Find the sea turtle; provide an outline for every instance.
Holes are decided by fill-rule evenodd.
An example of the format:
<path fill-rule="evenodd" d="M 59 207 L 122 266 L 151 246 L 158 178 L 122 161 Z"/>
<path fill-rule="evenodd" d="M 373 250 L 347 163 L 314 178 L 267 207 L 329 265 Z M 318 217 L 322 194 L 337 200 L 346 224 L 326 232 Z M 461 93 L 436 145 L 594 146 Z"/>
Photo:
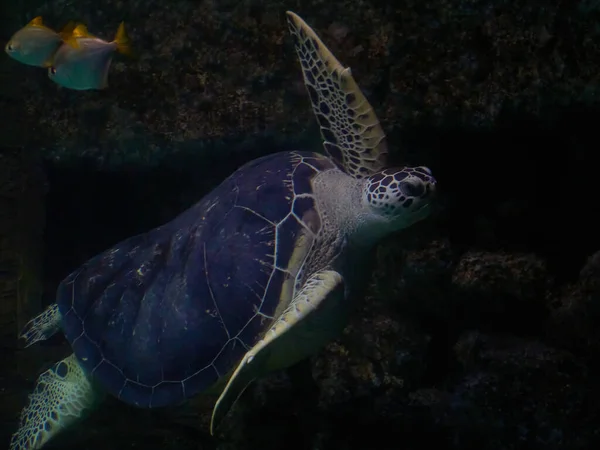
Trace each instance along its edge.
<path fill-rule="evenodd" d="M 298 15 L 287 11 L 287 19 L 315 114 L 320 126 L 326 154 L 301 151 L 281 152 L 262 157 L 242 166 L 205 197 L 169 223 L 125 240 L 86 262 L 62 281 L 57 290 L 56 303 L 26 325 L 22 335 L 28 346 L 62 329 L 74 352 L 40 375 L 11 442 L 11 450 L 38 449 L 64 428 L 78 421 L 108 393 L 131 405 L 149 408 L 178 404 L 223 382 L 212 416 L 211 434 L 252 380 L 287 367 L 313 354 L 341 331 L 353 298 L 360 297 L 366 283 L 364 259 L 382 237 L 423 219 L 429 215 L 436 183 L 427 167 L 388 168 L 386 139 L 375 114 L 347 68 L 341 65 L 312 30 Z"/>

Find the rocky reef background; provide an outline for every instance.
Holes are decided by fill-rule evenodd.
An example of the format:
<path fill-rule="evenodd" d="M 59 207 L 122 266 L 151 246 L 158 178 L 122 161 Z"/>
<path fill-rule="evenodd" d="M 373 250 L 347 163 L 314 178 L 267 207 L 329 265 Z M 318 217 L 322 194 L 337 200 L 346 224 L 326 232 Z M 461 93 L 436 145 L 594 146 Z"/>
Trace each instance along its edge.
<path fill-rule="evenodd" d="M 186 407 L 159 411 L 139 411 L 110 400 L 81 426 L 50 444 L 49 449 L 151 448 L 206 449 L 417 449 L 433 446 L 440 449 L 593 449 L 600 445 L 600 203 L 598 199 L 598 141 L 600 70 L 600 3 L 592 1 L 463 0 L 337 1 L 216 0 L 210 1 L 34 1 L 1 3 L 0 38 L 4 40 L 37 14 L 56 29 L 71 19 L 83 21 L 92 33 L 110 40 L 123 19 L 138 53 L 137 59 L 115 58 L 106 91 L 78 92 L 59 88 L 41 71 L 0 56 L 0 401 L 0 442 L 7 442 L 37 374 L 69 350 L 60 336 L 24 352 L 14 338 L 25 319 L 51 301 L 58 282 L 79 264 L 123 238 L 170 220 L 246 161 L 266 153 L 295 148 L 319 148 L 319 138 L 283 16 L 288 8 L 302 16 L 353 74 L 380 116 L 396 159 L 403 150 L 407 162 L 430 165 L 440 184 L 440 212 L 421 226 L 387 239 L 379 248 L 369 297 L 360 305 L 343 335 L 310 361 L 254 385 L 243 398 L 216 440 L 206 436 L 211 403 L 200 400 Z"/>

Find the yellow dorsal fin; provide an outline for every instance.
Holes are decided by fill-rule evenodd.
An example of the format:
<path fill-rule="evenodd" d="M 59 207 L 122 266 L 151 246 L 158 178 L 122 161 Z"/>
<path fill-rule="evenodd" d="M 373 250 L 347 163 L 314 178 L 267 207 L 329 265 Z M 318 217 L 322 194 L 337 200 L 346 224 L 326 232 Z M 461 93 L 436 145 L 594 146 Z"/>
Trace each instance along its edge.
<path fill-rule="evenodd" d="M 73 34 L 75 28 L 77 24 L 73 21 L 69 21 L 62 29 L 59 33 L 59 34 L 64 41 L 68 40 Z"/>
<path fill-rule="evenodd" d="M 75 38 L 83 38 L 88 37 L 90 36 L 88 31 L 86 25 L 80 23 L 75 26 L 75 27 L 72 32 L 72 37 Z"/>
<path fill-rule="evenodd" d="M 43 23 L 42 16 L 38 16 L 36 17 L 30 21 L 28 25 L 35 26 L 43 26 Z"/>

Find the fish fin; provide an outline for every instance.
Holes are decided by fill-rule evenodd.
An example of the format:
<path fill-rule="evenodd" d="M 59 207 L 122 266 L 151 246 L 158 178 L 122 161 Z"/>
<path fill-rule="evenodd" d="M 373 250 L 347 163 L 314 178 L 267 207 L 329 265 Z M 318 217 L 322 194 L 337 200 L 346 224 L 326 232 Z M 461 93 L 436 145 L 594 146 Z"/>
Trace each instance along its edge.
<path fill-rule="evenodd" d="M 77 23 L 71 20 L 65 25 L 59 33 L 58 33 L 63 41 L 67 40 L 72 36 L 75 29 L 77 25 Z"/>
<path fill-rule="evenodd" d="M 37 16 L 28 23 L 28 25 L 33 26 L 41 26 L 45 25 L 43 23 L 42 16 Z"/>
<path fill-rule="evenodd" d="M 116 33 L 114 41 L 116 43 L 118 52 L 127 56 L 133 56 L 133 49 L 132 51 L 130 40 L 125 30 L 124 23 L 125 22 L 121 22 Z"/>
<path fill-rule="evenodd" d="M 65 27 L 61 33 L 61 36 L 66 44 L 70 45 L 73 48 L 81 48 L 78 40 L 80 38 L 92 38 L 96 37 L 89 33 L 86 25 L 82 23 L 69 22 Z M 69 32 L 69 28 L 73 25 L 73 29 Z"/>
<path fill-rule="evenodd" d="M 88 38 L 99 39 L 98 37 L 90 33 L 86 25 L 82 23 L 77 23 L 73 31 L 73 36 L 80 38 Z"/>
<path fill-rule="evenodd" d="M 89 34 L 86 24 L 78 23 L 74 28 L 72 32 L 72 37 L 75 38 L 80 38 L 95 37 Z"/>

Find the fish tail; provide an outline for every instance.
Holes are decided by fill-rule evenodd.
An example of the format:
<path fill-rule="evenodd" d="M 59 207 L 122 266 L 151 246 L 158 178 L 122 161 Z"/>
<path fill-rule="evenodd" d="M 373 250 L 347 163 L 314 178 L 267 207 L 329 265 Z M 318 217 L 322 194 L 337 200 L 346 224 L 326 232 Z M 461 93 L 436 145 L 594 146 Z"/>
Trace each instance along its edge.
<path fill-rule="evenodd" d="M 130 40 L 125 30 L 124 23 L 125 22 L 121 22 L 117 31 L 114 41 L 117 46 L 117 51 L 122 54 L 129 56 L 133 56 L 133 49 L 132 51 Z"/>

